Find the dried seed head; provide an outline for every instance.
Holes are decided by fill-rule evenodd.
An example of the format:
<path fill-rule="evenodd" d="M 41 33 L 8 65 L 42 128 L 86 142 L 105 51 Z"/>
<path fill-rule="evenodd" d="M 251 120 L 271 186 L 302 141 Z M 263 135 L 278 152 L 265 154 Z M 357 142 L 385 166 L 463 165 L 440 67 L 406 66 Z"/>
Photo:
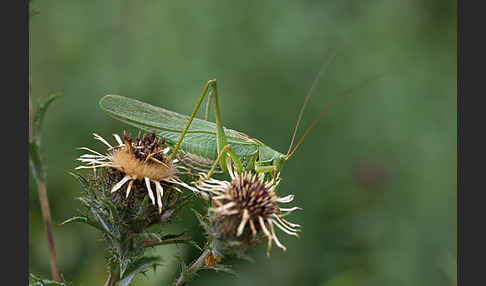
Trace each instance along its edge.
<path fill-rule="evenodd" d="M 114 147 L 114 148 L 111 154 L 111 160 L 113 163 L 113 167 L 126 174 L 130 175 L 131 178 L 137 180 L 148 178 L 152 181 L 161 181 L 174 176 L 177 172 L 176 168 L 166 155 L 169 150 L 168 148 L 164 149 L 164 140 L 162 139 L 156 140 L 155 132 L 144 135 L 141 140 L 139 136 L 133 143 L 130 136 L 130 135 L 124 132 L 124 144 Z"/>
<path fill-rule="evenodd" d="M 172 188 L 182 192 L 177 186 L 181 186 L 196 192 L 199 192 L 195 188 L 188 185 L 178 178 L 179 170 L 187 170 L 183 167 L 177 165 L 177 160 L 170 161 L 167 155 L 170 149 L 164 147 L 165 139 L 157 139 L 155 131 L 140 137 L 140 133 L 134 142 L 130 135 L 125 132 L 123 136 L 123 142 L 118 134 L 114 134 L 115 139 L 119 145 L 113 146 L 103 138 L 97 134 L 93 134 L 96 139 L 107 145 L 108 149 L 106 156 L 85 147 L 80 148 L 91 152 L 91 154 L 84 154 L 77 159 L 87 165 L 77 167 L 76 169 L 89 168 L 95 169 L 102 167 L 112 168 L 124 174 L 123 178 L 111 188 L 111 193 L 115 192 L 124 186 L 128 182 L 126 190 L 126 197 L 128 197 L 135 182 L 145 184 L 147 192 L 154 206 L 156 199 L 159 210 L 159 214 L 162 210 L 162 200 L 164 189 L 161 182 L 168 184 Z M 155 196 L 154 194 L 152 185 L 155 187 Z"/>

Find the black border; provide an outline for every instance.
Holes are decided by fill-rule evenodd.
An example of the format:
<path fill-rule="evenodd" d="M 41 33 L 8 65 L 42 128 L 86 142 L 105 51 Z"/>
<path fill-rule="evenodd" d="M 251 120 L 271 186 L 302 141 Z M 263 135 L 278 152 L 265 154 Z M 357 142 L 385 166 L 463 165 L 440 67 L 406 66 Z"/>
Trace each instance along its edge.
<path fill-rule="evenodd" d="M 457 284 L 462 286 L 463 276 L 463 272 L 462 268 L 463 264 L 462 255 L 463 252 L 462 247 L 462 235 L 463 231 L 462 224 L 462 213 L 463 215 L 462 206 L 463 202 L 462 195 L 463 176 L 462 172 L 463 168 L 462 160 L 463 138 L 463 123 L 462 119 L 463 113 L 463 96 L 462 92 L 463 88 L 463 5 L 462 0 L 458 0 L 457 7 L 457 95 L 457 126 L 458 130 L 457 135 Z"/>
<path fill-rule="evenodd" d="M 484 27 L 486 27 L 486 19 L 483 8 L 479 5 L 482 1 L 464 1 L 458 0 L 458 31 L 457 35 L 458 69 L 458 79 L 457 83 L 458 93 L 458 112 L 457 116 L 458 126 L 457 155 L 458 164 L 457 181 L 458 191 L 457 195 L 458 225 L 457 246 L 458 250 L 457 269 L 457 275 L 458 285 L 484 285 L 486 280 L 484 263 L 486 256 L 486 235 L 484 231 L 484 226 L 486 194 L 484 185 L 485 173 L 484 164 L 486 160 L 486 140 L 484 136 L 486 117 L 485 104 L 481 101 L 485 96 L 484 91 L 486 58 L 484 54 L 486 50 L 486 45 L 484 41 Z"/>
<path fill-rule="evenodd" d="M 25 186 L 22 191 L 18 191 L 18 195 L 25 205 L 29 206 L 29 163 L 28 150 L 29 128 L 29 60 L 30 56 L 29 51 L 29 30 L 30 0 L 18 1 L 20 15 L 15 26 L 18 26 L 20 30 L 17 35 L 20 35 L 19 46 L 13 47 L 22 59 L 18 60 L 20 67 L 19 69 L 21 74 L 20 81 L 15 90 L 19 90 L 19 97 L 23 107 L 21 112 L 19 112 L 19 116 L 23 119 L 23 128 L 19 128 L 18 131 L 24 138 L 24 148 L 25 152 L 22 157 L 26 159 L 22 167 L 25 168 L 25 172 L 22 176 L 22 181 Z M 28 285 L 29 273 L 29 213 L 28 208 L 24 211 L 21 216 L 26 225 L 18 224 L 16 232 L 21 233 L 25 230 L 25 235 L 22 239 L 14 238 L 15 242 L 21 245 L 16 249 L 11 250 L 18 256 L 25 257 L 26 261 L 24 262 L 18 259 L 16 263 L 21 263 L 25 265 L 26 271 L 21 275 L 17 274 L 22 280 L 23 285 Z M 15 269 L 22 269 L 23 267 L 19 266 Z M 17 13 L 13 13 L 15 18 Z M 17 56 L 13 58 L 17 60 Z"/>
<path fill-rule="evenodd" d="M 2 41 L 0 46 L 2 51 L 2 89 L 1 100 L 2 139 L 2 153 L 1 157 L 3 162 L 1 178 L 2 184 L 0 215 L 1 215 L 2 261 L 3 267 L 1 284 L 8 285 L 28 285 L 29 254 L 28 217 L 28 204 L 29 200 L 28 191 L 29 174 L 28 157 L 28 102 L 29 52 L 28 48 L 29 36 L 29 17 L 28 0 L 21 1 L 7 1 L 3 3 L 0 15 L 0 25 L 2 33 Z"/>

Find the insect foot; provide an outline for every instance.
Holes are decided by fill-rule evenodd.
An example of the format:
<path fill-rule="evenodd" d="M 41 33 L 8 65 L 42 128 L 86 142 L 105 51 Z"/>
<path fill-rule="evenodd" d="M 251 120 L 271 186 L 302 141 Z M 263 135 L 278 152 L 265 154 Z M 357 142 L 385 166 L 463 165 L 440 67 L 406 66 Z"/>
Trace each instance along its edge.
<path fill-rule="evenodd" d="M 294 198 L 294 194 L 283 197 L 277 196 L 276 191 L 280 180 L 278 176 L 266 181 L 262 172 L 258 175 L 248 171 L 239 173 L 232 169 L 229 159 L 227 166 L 232 181 L 219 180 L 211 178 L 205 180 L 197 185 L 198 189 L 205 193 L 210 199 L 211 205 L 208 209 L 208 227 L 210 235 L 216 242 L 212 244 L 217 248 L 216 252 L 224 253 L 230 250 L 238 250 L 235 252 L 241 252 L 249 246 L 253 246 L 260 243 L 266 236 L 267 240 L 267 256 L 270 252 L 272 242 L 285 251 L 286 247 L 278 240 L 275 230 L 275 226 L 287 234 L 299 237 L 300 225 L 288 221 L 283 217 L 300 208 L 299 207 L 281 208 L 278 203 L 290 203 Z"/>
<path fill-rule="evenodd" d="M 114 193 L 121 189 L 125 190 L 125 197 L 128 198 L 132 190 L 145 190 L 154 206 L 157 204 L 159 213 L 162 215 L 164 191 L 169 189 L 178 191 L 182 193 L 181 187 L 188 189 L 194 192 L 199 192 L 196 188 L 187 184 L 179 178 L 182 175 L 186 175 L 191 172 L 187 168 L 178 165 L 178 159 L 170 160 L 168 154 L 171 151 L 169 147 L 164 148 L 165 141 L 164 138 L 157 139 L 155 131 L 140 137 L 140 132 L 136 139 L 132 140 L 131 136 L 124 131 L 123 140 L 116 134 L 113 135 L 118 145 L 112 145 L 106 140 L 94 132 L 94 138 L 100 141 L 108 147 L 105 155 L 85 147 L 79 148 L 90 152 L 91 153 L 82 155 L 77 159 L 86 165 L 79 166 L 75 169 L 89 169 L 106 168 L 113 174 L 120 174 L 120 179 L 113 184 L 111 188 L 111 193 Z"/>

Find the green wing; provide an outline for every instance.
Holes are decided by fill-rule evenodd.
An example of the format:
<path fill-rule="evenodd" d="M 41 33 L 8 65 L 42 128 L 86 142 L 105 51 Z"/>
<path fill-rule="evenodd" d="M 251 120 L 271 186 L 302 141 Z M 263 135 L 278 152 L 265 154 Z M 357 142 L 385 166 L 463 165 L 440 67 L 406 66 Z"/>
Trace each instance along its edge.
<path fill-rule="evenodd" d="M 139 101 L 134 99 L 117 95 L 106 95 L 99 102 L 101 108 L 114 118 L 128 124 L 148 132 L 155 130 L 158 135 L 163 136 L 168 143 L 174 145 L 176 144 L 190 116 L 184 115 Z M 194 118 L 189 129 L 182 142 L 181 148 L 186 152 L 200 156 L 214 161 L 217 157 L 216 136 L 216 124 L 205 120 Z M 236 154 L 244 161 L 252 160 L 258 150 L 258 146 L 262 145 L 260 141 L 246 136 L 239 132 L 230 129 L 224 128 L 228 143 L 232 146 Z"/>

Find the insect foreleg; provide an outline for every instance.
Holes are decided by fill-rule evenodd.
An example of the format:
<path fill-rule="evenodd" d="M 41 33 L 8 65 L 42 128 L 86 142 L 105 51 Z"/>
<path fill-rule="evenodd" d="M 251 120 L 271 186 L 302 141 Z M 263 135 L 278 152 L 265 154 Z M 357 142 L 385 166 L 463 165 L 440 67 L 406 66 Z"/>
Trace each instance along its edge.
<path fill-rule="evenodd" d="M 277 167 L 273 165 L 267 166 L 263 166 L 258 164 L 258 162 L 256 162 L 255 167 L 255 171 L 258 173 L 265 173 L 275 171 L 277 170 Z"/>
<path fill-rule="evenodd" d="M 275 165 L 263 165 L 264 163 L 256 161 L 255 164 L 254 168 L 255 172 L 260 173 L 271 173 L 271 175 L 274 179 L 276 177 L 279 171 L 278 167 Z"/>

